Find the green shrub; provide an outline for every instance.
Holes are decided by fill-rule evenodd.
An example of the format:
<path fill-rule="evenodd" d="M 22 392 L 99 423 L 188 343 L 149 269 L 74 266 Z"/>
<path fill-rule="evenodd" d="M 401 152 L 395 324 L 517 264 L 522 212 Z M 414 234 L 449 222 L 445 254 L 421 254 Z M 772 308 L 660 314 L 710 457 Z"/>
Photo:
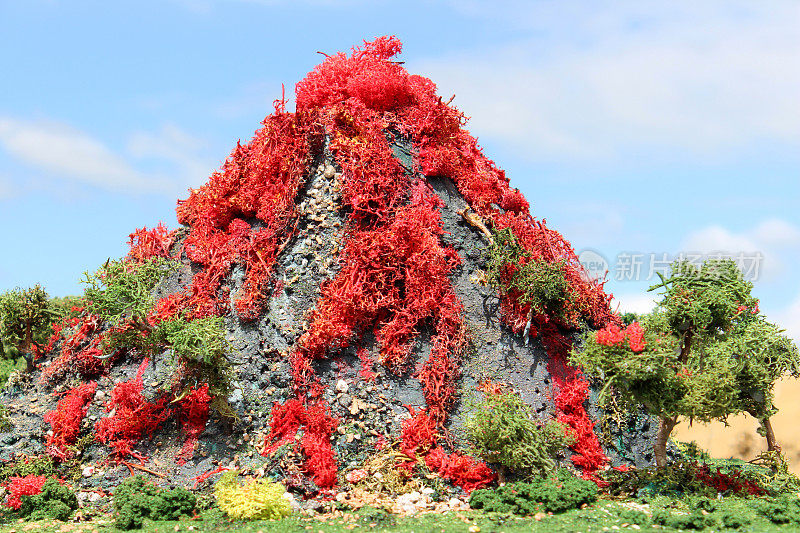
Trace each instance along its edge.
<path fill-rule="evenodd" d="M 682 530 L 702 530 L 708 527 L 715 527 L 718 523 L 716 517 L 710 514 L 705 514 L 700 511 L 693 511 L 689 513 L 672 513 L 668 514 L 663 522 L 657 522 L 663 525 L 672 528 Z"/>
<path fill-rule="evenodd" d="M 719 516 L 722 524 L 724 527 L 732 529 L 739 529 L 749 525 L 752 523 L 752 517 L 742 510 L 728 509 L 721 512 Z"/>
<path fill-rule="evenodd" d="M 21 506 L 18 512 L 19 516 L 34 521 L 46 519 L 68 520 L 73 511 L 78 508 L 78 502 L 74 491 L 67 486 L 60 483 L 55 479 L 49 478 L 43 486 L 41 493 L 34 495 L 26 495 L 21 497 Z"/>
<path fill-rule="evenodd" d="M 59 477 L 57 468 L 53 458 L 46 454 L 35 456 L 24 456 L 11 463 L 5 463 L 0 469 L 0 483 L 6 483 L 10 478 L 15 477 L 23 478 L 32 475 L 36 476 Z"/>
<path fill-rule="evenodd" d="M 283 497 L 285 490 L 283 486 L 265 479 L 250 479 L 240 486 L 237 482 L 238 471 L 227 471 L 215 485 L 214 494 L 220 508 L 231 518 L 235 520 L 271 520 L 283 518 L 291 513 L 291 507 L 289 501 Z"/>
<path fill-rule="evenodd" d="M 208 317 L 189 321 L 179 318 L 163 322 L 159 328 L 166 344 L 171 346 L 174 355 L 186 368 L 188 372 L 196 381 L 208 383 L 215 395 L 227 397 L 229 392 L 229 385 L 230 365 L 225 353 L 231 349 L 225 337 L 224 323 L 222 317 Z"/>
<path fill-rule="evenodd" d="M 121 483 L 114 491 L 115 525 L 118 529 L 128 530 L 141 528 L 145 518 L 153 520 L 175 520 L 185 515 L 191 515 L 196 508 L 197 500 L 193 494 L 184 488 L 177 488 L 170 490 L 159 488 L 148 482 L 141 476 L 133 476 Z"/>
<path fill-rule="evenodd" d="M 570 286 L 565 275 L 566 264 L 562 261 L 550 262 L 534 257 L 518 243 L 516 238 L 510 229 L 494 232 L 493 242 L 488 251 L 489 255 L 487 267 L 487 281 L 498 289 L 502 295 L 514 291 L 518 292 L 520 304 L 530 305 L 533 313 L 557 317 L 563 317 L 566 302 L 573 298 Z"/>
<path fill-rule="evenodd" d="M 479 489 L 472 492 L 469 501 L 470 506 L 475 509 L 482 509 L 488 512 L 512 513 L 519 515 L 532 515 L 539 511 L 557 513 L 561 513 L 596 501 L 598 489 L 596 483 L 578 478 L 564 469 L 560 469 L 556 475 L 529 482 L 510 483 L 496 489 Z"/>
<path fill-rule="evenodd" d="M 648 413 L 660 417 L 660 426 L 654 449 L 656 464 L 661 467 L 667 463 L 666 444 L 679 416 L 699 421 L 724 420 L 731 414 L 746 412 L 759 419 L 770 450 L 776 450 L 777 446 L 769 419 L 777 410 L 772 402 L 774 384 L 783 374 L 800 375 L 800 352 L 778 326 L 769 323 L 759 311 L 758 300 L 751 295 L 752 286 L 731 259 L 713 259 L 699 266 L 679 261 L 672 264 L 671 276 L 649 290 L 664 289 L 663 297 L 654 311 L 624 328 L 612 323 L 601 330 L 587 332 L 580 348 L 572 350 L 571 362 L 601 382 L 600 404 L 605 403 L 613 390 L 617 401 L 634 409 L 641 404 Z"/>
<path fill-rule="evenodd" d="M 85 274 L 85 279 L 81 282 L 87 285 L 84 296 L 88 304 L 88 311 L 96 314 L 103 320 L 115 325 L 130 321 L 144 327 L 143 321 L 154 303 L 154 299 L 151 293 L 157 283 L 176 266 L 176 262 L 160 258 L 155 258 L 139 263 L 135 263 L 122 260 L 108 261 L 94 274 Z"/>
<path fill-rule="evenodd" d="M 568 434 L 564 425 L 552 420 L 542 424 L 536 420 L 529 406 L 514 392 L 490 394 L 470 412 L 465 424 L 467 435 L 476 453 L 483 457 L 486 461 L 500 464 L 501 466 L 525 477 L 541 477 L 555 471 L 557 467 L 555 457 L 567 446 L 572 444 L 573 440 Z"/>

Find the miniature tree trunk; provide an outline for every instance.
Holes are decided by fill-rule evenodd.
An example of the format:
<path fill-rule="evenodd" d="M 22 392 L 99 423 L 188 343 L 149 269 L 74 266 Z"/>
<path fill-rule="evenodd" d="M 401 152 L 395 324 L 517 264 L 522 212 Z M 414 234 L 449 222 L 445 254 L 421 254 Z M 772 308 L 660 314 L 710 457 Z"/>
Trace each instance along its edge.
<path fill-rule="evenodd" d="M 767 441 L 768 451 L 773 452 L 780 452 L 781 448 L 777 441 L 771 422 L 770 417 L 763 417 L 759 421 L 764 431 L 764 435 Z"/>
<path fill-rule="evenodd" d="M 748 412 L 760 422 L 761 430 L 758 434 L 763 434 L 767 442 L 768 451 L 773 452 L 780 452 L 781 448 L 777 441 L 770 417 L 763 415 L 764 411 L 760 412 L 754 409 L 749 409 Z"/>
<path fill-rule="evenodd" d="M 677 416 L 669 417 L 665 417 L 661 416 L 659 423 L 659 426 L 654 445 L 654 454 L 656 462 L 656 466 L 660 468 L 667 466 L 667 461 L 666 446 L 672 430 L 677 424 Z"/>
<path fill-rule="evenodd" d="M 20 348 L 20 352 L 23 356 L 26 362 L 26 372 L 30 373 L 35 370 L 34 359 L 34 354 L 32 350 L 33 340 L 33 326 L 30 320 L 26 323 L 25 337 Z"/>

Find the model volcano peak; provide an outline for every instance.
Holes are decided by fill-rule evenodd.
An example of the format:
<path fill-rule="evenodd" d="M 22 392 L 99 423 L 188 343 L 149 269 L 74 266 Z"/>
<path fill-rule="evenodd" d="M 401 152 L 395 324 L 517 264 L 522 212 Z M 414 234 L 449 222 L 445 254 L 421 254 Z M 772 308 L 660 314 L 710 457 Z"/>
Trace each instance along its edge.
<path fill-rule="evenodd" d="M 492 470 L 457 451 L 464 412 L 460 399 L 487 377 L 512 384 L 543 419 L 548 412 L 567 425 L 574 438 L 574 463 L 588 476 L 608 462 L 587 412 L 588 384 L 566 361 L 575 332 L 586 327 L 599 328 L 616 321 L 601 283 L 589 281 L 568 241 L 531 215 L 527 201 L 464 128 L 465 115 L 441 99 L 430 79 L 408 73 L 393 57 L 403 48 L 395 37 L 380 37 L 346 54 L 329 56 L 296 86 L 296 112 L 288 112 L 283 99 L 247 144 L 238 143 L 221 168 L 177 206 L 178 220 L 186 228 L 170 233 L 161 226 L 131 234 L 131 252 L 119 275 L 166 263 L 145 310 L 119 312 L 112 324 L 90 313 L 96 301 L 58 328 L 42 360 L 44 385 L 63 389 L 66 379 L 97 380 L 98 390 L 108 389 L 115 410 L 125 402 L 110 380 L 127 378 L 127 405 L 134 413 L 145 412 L 152 427 L 127 428 L 126 445 L 166 431 L 172 421 L 183 428 L 183 437 L 172 437 L 188 459 L 194 447 L 206 454 L 230 430 L 214 416 L 203 434 L 209 403 L 230 404 L 239 419 L 233 431 L 247 436 L 269 460 L 280 446 L 294 445 L 300 471 L 322 488 L 339 483 L 346 456 L 363 455 L 367 440 L 379 444 L 400 440 L 406 469 L 414 470 L 417 457 L 430 457 L 429 467 L 459 485 L 474 488 L 492 480 Z M 170 463 L 175 475 L 188 475 L 212 469 L 205 459 L 183 464 Z M 102 403 L 81 396 L 75 417 L 98 416 Z M 139 362 L 148 355 L 172 362 L 155 368 Z M 116 449 L 116 458 L 146 455 L 124 447 Z M 158 446 L 141 441 L 147 453 L 164 458 Z M 217 343 L 213 328 L 223 332 L 227 347 Z M 356 442 L 350 437 L 353 424 L 362 429 Z M 161 387 L 147 392 L 147 379 Z"/>

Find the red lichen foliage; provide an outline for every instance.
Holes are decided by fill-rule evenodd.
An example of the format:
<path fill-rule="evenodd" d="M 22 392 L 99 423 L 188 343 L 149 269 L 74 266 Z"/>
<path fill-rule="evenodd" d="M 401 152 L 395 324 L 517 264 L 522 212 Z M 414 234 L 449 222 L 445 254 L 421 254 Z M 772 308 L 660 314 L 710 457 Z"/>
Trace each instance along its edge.
<path fill-rule="evenodd" d="M 274 403 L 270 423 L 270 432 L 266 437 L 262 455 L 267 456 L 283 445 L 294 441 L 299 429 L 304 428 L 302 440 L 294 447 L 298 451 L 302 451 L 305 458 L 305 470 L 319 488 L 331 488 L 336 484 L 337 462 L 331 443 L 331 436 L 338 426 L 338 420 L 330 415 L 328 406 L 322 401 L 307 403 L 297 399 L 292 399 L 282 404 Z"/>
<path fill-rule="evenodd" d="M 574 464 L 583 470 L 584 477 L 600 482 L 595 473 L 607 464 L 608 460 L 594 431 L 595 421 L 591 419 L 586 409 L 586 403 L 589 398 L 589 385 L 578 370 L 567 362 L 569 352 L 572 346 L 571 340 L 565 336 L 552 324 L 544 324 L 541 328 L 542 340 L 549 357 L 547 367 L 554 384 L 554 401 L 557 411 L 557 419 L 568 427 L 575 438 L 572 448 L 575 453 L 571 458 Z"/>
<path fill-rule="evenodd" d="M 426 466 L 468 493 L 476 489 L 488 486 L 496 481 L 497 475 L 485 463 L 470 456 L 459 453 L 448 454 L 440 447 L 436 447 L 429 452 L 425 458 Z"/>
<path fill-rule="evenodd" d="M 439 426 L 436 419 L 423 410 L 416 411 L 407 405 L 411 418 L 403 422 L 401 432 L 400 451 L 409 458 L 397 466 L 410 470 L 414 469 L 419 456 L 424 456 L 425 463 L 430 469 L 463 489 L 467 492 L 487 486 L 496 480 L 496 474 L 483 462 L 472 457 L 458 452 L 448 455 L 441 446 L 437 446 Z"/>
<path fill-rule="evenodd" d="M 174 240 L 174 232 L 170 232 L 160 221 L 157 226 L 149 230 L 145 227 L 136 230 L 129 235 L 129 242 L 130 250 L 128 256 L 129 259 L 137 263 L 160 257 L 165 258 L 169 257 L 169 252 Z"/>
<path fill-rule="evenodd" d="M 73 456 L 75 452 L 68 447 L 75 444 L 80 433 L 82 421 L 86 415 L 89 403 L 94 396 L 97 388 L 96 382 L 92 381 L 81 385 L 66 392 L 58 402 L 56 409 L 47 413 L 43 420 L 51 425 L 51 433 L 48 437 L 46 444 L 48 454 L 60 460 L 66 460 Z"/>
<path fill-rule="evenodd" d="M 634 322 L 625 328 L 621 328 L 617 323 L 610 323 L 604 328 L 595 332 L 595 338 L 598 343 L 605 346 L 612 346 L 621 343 L 627 338 L 629 348 L 636 353 L 643 351 L 646 345 L 644 338 L 644 331 L 638 322 Z"/>
<path fill-rule="evenodd" d="M 143 461 L 144 457 L 134 452 L 133 447 L 142 438 L 151 436 L 170 414 L 167 404 L 168 398 L 164 397 L 152 402 L 148 401 L 142 393 L 143 387 L 143 374 L 150 360 L 144 359 L 134 379 L 117 384 L 111 392 L 111 399 L 106 405 L 106 411 L 113 413 L 109 416 L 98 421 L 96 425 L 96 440 L 111 447 L 115 455 L 120 459 L 130 456 Z"/>
<path fill-rule="evenodd" d="M 85 313 L 83 315 L 63 320 L 57 330 L 54 325 L 54 334 L 47 345 L 52 349 L 65 332 L 71 332 L 64 337 L 60 347 L 59 355 L 43 370 L 40 379 L 40 383 L 47 383 L 62 378 L 67 374 L 76 374 L 85 379 L 94 378 L 104 373 L 108 366 L 118 354 L 113 354 L 109 357 L 104 357 L 103 350 L 103 343 L 106 332 L 101 331 L 100 319 L 96 315 Z"/>
<path fill-rule="evenodd" d="M 357 357 L 359 358 L 360 364 L 359 376 L 366 381 L 374 381 L 378 374 L 373 370 L 374 366 L 374 362 L 370 356 L 369 351 L 364 347 L 362 347 L 357 350 Z"/>
<path fill-rule="evenodd" d="M 211 398 L 208 383 L 200 387 L 192 387 L 178 403 L 176 413 L 186 437 L 184 444 L 178 455 L 178 464 L 183 465 L 187 460 L 192 459 L 199 435 L 204 431 L 209 418 Z"/>
<path fill-rule="evenodd" d="M 436 421 L 423 410 L 415 412 L 413 408 L 407 406 L 411 417 L 403 422 L 401 428 L 401 437 L 400 448 L 403 453 L 412 460 L 416 460 L 418 453 L 424 454 L 437 442 L 437 426 Z"/>
<path fill-rule="evenodd" d="M 47 476 L 28 475 L 24 477 L 11 477 L 9 482 L 6 488 L 9 494 L 6 499 L 5 505 L 10 509 L 19 510 L 22 504 L 21 498 L 24 496 L 30 496 L 40 494 L 44 485 L 47 480 Z"/>
<path fill-rule="evenodd" d="M 309 366 L 304 361 L 324 356 L 329 350 L 347 346 L 369 327 L 375 325 L 382 363 L 390 369 L 399 372 L 407 370 L 409 353 L 421 322 L 432 319 L 435 330 L 432 353 L 419 372 L 428 404 L 442 422 L 454 398 L 454 382 L 458 375 L 457 358 L 465 343 L 461 318 L 461 306 L 454 293 L 448 275 L 459 262 L 458 256 L 452 249 L 443 247 L 439 239 L 442 233 L 437 198 L 419 185 L 407 206 L 397 208 L 394 216 L 383 226 L 352 232 L 342 256 L 343 267 L 338 276 L 322 288 L 322 295 L 314 312 L 308 332 L 301 337 L 295 364 L 295 386 L 308 380 Z"/>
<path fill-rule="evenodd" d="M 713 472 L 707 463 L 697 467 L 695 477 L 709 487 L 713 488 L 717 493 L 728 495 L 729 494 L 744 496 L 760 496 L 765 494 L 766 492 L 761 486 L 745 477 L 738 471 L 733 471 L 729 474 L 724 473 L 719 469 Z"/>

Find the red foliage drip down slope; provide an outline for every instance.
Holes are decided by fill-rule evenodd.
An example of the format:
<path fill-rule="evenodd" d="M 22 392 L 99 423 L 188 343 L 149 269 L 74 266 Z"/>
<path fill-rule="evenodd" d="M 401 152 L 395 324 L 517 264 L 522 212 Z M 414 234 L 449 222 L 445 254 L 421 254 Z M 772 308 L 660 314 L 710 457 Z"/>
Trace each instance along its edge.
<path fill-rule="evenodd" d="M 204 431 L 210 416 L 210 403 L 211 399 L 208 383 L 198 387 L 192 387 L 178 403 L 176 413 L 186 437 L 185 443 L 178 454 L 178 464 L 182 465 L 192 458 L 200 435 Z"/>
<path fill-rule="evenodd" d="M 608 464 L 608 460 L 594 431 L 595 422 L 588 414 L 585 405 L 589 398 L 589 385 L 577 369 L 568 363 L 568 355 L 573 343 L 552 324 L 546 323 L 540 327 L 542 341 L 549 356 L 547 367 L 554 384 L 554 401 L 557 411 L 557 419 L 569 428 L 575 438 L 575 444 L 571 447 L 575 453 L 571 458 L 576 466 L 582 469 L 585 477 L 599 483 L 598 478 L 593 474 Z"/>
<path fill-rule="evenodd" d="M 133 446 L 144 436 L 150 436 L 160 424 L 164 422 L 169 415 L 168 397 L 164 396 L 152 402 L 147 400 L 142 393 L 143 389 L 143 374 L 150 360 L 145 359 L 140 366 L 134 379 L 117 384 L 111 392 L 111 398 L 106 405 L 106 410 L 112 414 L 96 422 L 96 440 L 111 447 L 118 458 L 130 456 L 144 462 L 144 457 L 133 450 Z"/>
<path fill-rule="evenodd" d="M 313 128 L 302 122 L 299 115 L 288 113 L 276 102 L 276 113 L 263 120 L 263 126 L 248 144 L 239 143 L 220 171 L 213 174 L 206 185 L 191 191 L 189 198 L 179 203 L 177 213 L 179 222 L 191 228 L 183 245 L 189 259 L 205 267 L 182 296 L 179 307 L 186 309 L 190 318 L 221 315 L 227 310 L 227 295 L 220 294 L 221 284 L 234 263 L 243 264 L 246 272 L 244 285 L 238 295 L 234 295 L 234 306 L 240 318 L 250 321 L 259 315 L 263 303 L 270 293 L 268 285 L 280 244 L 287 242 L 293 234 L 292 225 L 297 219 L 296 197 L 307 167 L 309 150 L 308 137 Z"/>
<path fill-rule="evenodd" d="M 88 404 L 95 394 L 97 387 L 96 382 L 92 381 L 80 385 L 65 392 L 57 404 L 56 409 L 47 413 L 43 420 L 50 424 L 52 432 L 48 437 L 46 443 L 48 454 L 60 460 L 66 460 L 73 456 L 75 452 L 68 447 L 75 444 L 79 436 L 82 422 L 88 411 Z"/>

